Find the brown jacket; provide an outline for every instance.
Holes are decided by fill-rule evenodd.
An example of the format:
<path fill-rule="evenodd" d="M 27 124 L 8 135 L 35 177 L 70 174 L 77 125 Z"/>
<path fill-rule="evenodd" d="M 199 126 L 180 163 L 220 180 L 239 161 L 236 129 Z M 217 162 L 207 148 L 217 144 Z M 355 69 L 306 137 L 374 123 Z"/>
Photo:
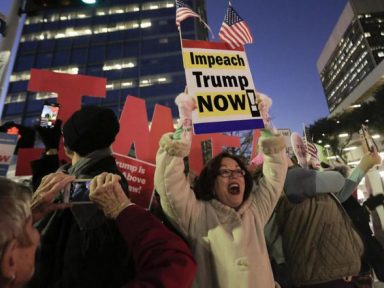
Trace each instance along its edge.
<path fill-rule="evenodd" d="M 306 200 L 298 204 L 291 203 L 287 197 L 283 197 L 277 210 L 277 220 L 282 232 L 284 254 L 288 265 L 291 269 L 291 274 L 293 281 L 296 286 L 316 284 L 343 278 L 345 276 L 357 275 L 360 270 L 361 260 L 361 256 L 363 252 L 363 244 L 359 236 L 355 230 L 351 221 L 338 200 L 332 193 L 320 194 Z"/>

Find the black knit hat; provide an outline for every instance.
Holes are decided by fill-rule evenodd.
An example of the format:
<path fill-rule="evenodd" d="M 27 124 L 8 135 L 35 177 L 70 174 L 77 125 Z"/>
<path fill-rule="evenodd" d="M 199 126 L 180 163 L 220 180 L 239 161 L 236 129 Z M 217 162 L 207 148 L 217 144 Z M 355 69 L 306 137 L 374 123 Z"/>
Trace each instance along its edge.
<path fill-rule="evenodd" d="M 82 156 L 84 156 L 96 150 L 108 147 L 114 142 L 116 136 L 119 131 L 119 122 L 115 114 L 111 109 L 95 106 L 83 106 L 80 110 L 76 111 L 66 122 L 63 127 L 64 143 L 66 147 Z"/>

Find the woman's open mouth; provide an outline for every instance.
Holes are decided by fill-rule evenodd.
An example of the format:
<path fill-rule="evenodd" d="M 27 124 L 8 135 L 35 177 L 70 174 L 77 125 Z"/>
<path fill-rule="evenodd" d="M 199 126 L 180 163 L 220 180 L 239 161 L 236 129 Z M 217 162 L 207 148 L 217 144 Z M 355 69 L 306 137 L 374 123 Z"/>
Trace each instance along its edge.
<path fill-rule="evenodd" d="M 236 183 L 231 183 L 228 187 L 228 189 L 229 193 L 233 195 L 237 195 L 240 194 L 240 185 Z"/>

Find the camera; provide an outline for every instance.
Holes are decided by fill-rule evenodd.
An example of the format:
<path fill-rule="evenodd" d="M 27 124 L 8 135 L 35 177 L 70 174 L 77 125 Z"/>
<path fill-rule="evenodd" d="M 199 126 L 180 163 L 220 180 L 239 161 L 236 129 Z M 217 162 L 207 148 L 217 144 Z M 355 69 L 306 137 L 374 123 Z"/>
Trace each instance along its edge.
<path fill-rule="evenodd" d="M 63 203 L 82 204 L 90 204 L 94 203 L 90 200 L 89 196 L 89 192 L 90 184 L 92 179 L 76 179 L 70 183 L 63 189 L 62 194 L 62 199 Z"/>
<path fill-rule="evenodd" d="M 53 128 L 57 119 L 57 117 L 59 110 L 59 104 L 51 103 L 53 104 L 45 103 L 42 110 L 40 120 L 40 126 L 42 127 L 49 128 Z"/>

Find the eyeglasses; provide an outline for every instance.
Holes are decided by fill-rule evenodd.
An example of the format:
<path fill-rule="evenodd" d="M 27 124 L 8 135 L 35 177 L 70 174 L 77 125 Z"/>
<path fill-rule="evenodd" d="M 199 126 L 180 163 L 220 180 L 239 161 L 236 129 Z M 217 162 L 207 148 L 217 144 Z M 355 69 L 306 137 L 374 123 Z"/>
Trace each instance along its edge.
<path fill-rule="evenodd" d="M 231 177 L 243 177 L 245 175 L 245 171 L 242 169 L 237 169 L 233 170 L 229 169 L 221 169 L 218 171 L 218 175 L 219 175 L 226 178 Z"/>

